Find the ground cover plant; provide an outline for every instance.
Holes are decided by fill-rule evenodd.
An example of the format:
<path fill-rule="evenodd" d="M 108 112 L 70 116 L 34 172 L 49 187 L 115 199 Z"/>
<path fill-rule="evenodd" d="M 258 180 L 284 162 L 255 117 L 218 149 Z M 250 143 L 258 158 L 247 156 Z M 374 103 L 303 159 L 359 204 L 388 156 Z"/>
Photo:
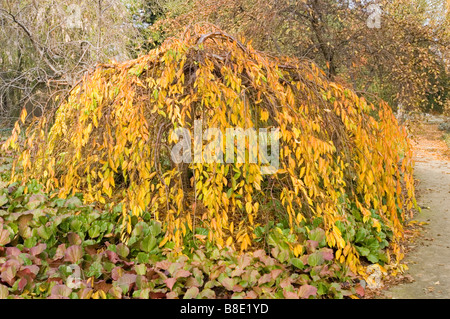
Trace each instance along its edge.
<path fill-rule="evenodd" d="M 109 213 L 102 213 L 89 206 L 83 205 L 78 197 L 49 199 L 36 183 L 29 183 L 27 195 L 23 186 L 13 185 L 0 191 L 0 266 L 0 297 L 33 298 L 234 298 L 292 298 L 327 297 L 340 298 L 351 295 L 364 294 L 364 290 L 354 275 L 349 274 L 346 266 L 333 263 L 334 255 L 332 250 L 326 247 L 324 231 L 318 228 L 311 232 L 304 242 L 307 251 L 298 259 L 289 250 L 285 240 L 289 230 L 280 225 L 270 236 L 269 245 L 272 255 L 261 249 L 252 252 L 241 254 L 229 248 L 220 249 L 208 243 L 196 245 L 182 254 L 173 253 L 173 245 L 159 246 L 164 239 L 160 223 L 154 221 L 149 213 L 144 214 L 141 221 L 136 222 L 127 245 L 120 241 L 120 230 L 121 208 Z"/>

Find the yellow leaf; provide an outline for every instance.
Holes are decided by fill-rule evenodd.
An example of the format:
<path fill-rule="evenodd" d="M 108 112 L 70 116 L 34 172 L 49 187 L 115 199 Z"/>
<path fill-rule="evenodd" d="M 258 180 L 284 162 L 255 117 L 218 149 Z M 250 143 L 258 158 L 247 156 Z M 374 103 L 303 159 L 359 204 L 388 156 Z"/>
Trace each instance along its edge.
<path fill-rule="evenodd" d="M 24 107 L 21 113 L 20 118 L 20 119 L 22 123 L 25 123 L 25 120 L 27 115 L 27 111 Z"/>
<path fill-rule="evenodd" d="M 342 253 L 342 249 L 338 249 L 336 252 L 336 258 L 338 261 Z"/>
<path fill-rule="evenodd" d="M 247 202 L 246 205 L 245 204 L 247 214 L 248 214 L 250 215 L 252 211 L 252 204 L 249 202 Z"/>
<path fill-rule="evenodd" d="M 160 242 L 159 246 L 160 248 L 164 246 L 167 242 L 168 241 L 168 237 L 166 237 Z"/>
<path fill-rule="evenodd" d="M 267 121 L 269 117 L 269 113 L 265 110 L 261 110 L 261 121 L 265 122 Z"/>

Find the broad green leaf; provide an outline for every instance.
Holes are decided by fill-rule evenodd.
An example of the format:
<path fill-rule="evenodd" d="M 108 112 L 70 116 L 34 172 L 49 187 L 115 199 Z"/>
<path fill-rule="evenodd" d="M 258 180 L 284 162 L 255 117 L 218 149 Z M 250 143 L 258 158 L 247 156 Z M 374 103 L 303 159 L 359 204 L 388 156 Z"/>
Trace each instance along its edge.
<path fill-rule="evenodd" d="M 157 242 L 156 238 L 152 235 L 150 235 L 146 237 L 140 242 L 140 247 L 143 251 L 147 252 L 151 252 L 157 246 Z"/>
<path fill-rule="evenodd" d="M 120 242 L 117 246 L 116 244 L 116 251 L 119 256 L 123 258 L 126 258 L 129 254 L 130 250 L 129 249 L 125 244 L 121 243 Z"/>
<path fill-rule="evenodd" d="M 309 254 L 307 261 L 308 259 L 308 264 L 313 267 L 316 266 L 321 265 L 324 261 L 324 260 L 323 256 L 321 252 L 315 252 L 310 255 Z"/>
<path fill-rule="evenodd" d="M 318 228 L 311 230 L 311 231 L 308 236 L 309 236 L 309 239 L 315 241 L 319 243 L 323 241 L 325 238 L 325 232 L 324 230 L 320 228 Z"/>
<path fill-rule="evenodd" d="M 291 264 L 296 267 L 296 268 L 301 269 L 303 270 L 305 266 L 301 260 L 297 258 L 292 258 L 291 260 Z"/>
<path fill-rule="evenodd" d="M 0 198 L 0 207 L 8 203 L 8 199 L 6 195 L 1 195 Z"/>
<path fill-rule="evenodd" d="M 355 246 L 356 249 L 358 253 L 362 256 L 368 256 L 370 254 L 370 250 L 368 248 L 357 246 Z"/>

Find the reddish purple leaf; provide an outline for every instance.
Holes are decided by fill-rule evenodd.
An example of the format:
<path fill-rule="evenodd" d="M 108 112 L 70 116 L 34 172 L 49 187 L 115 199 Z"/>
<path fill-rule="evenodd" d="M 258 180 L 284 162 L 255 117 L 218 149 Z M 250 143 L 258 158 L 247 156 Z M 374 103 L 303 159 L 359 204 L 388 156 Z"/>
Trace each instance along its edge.
<path fill-rule="evenodd" d="M 34 256 L 36 256 L 40 254 L 46 249 L 47 245 L 45 243 L 41 243 L 36 246 L 31 248 L 30 250 L 30 254 Z"/>
<path fill-rule="evenodd" d="M 243 274 L 241 273 L 244 273 L 244 269 L 240 268 L 237 268 L 233 270 L 230 275 L 232 277 L 239 277 Z"/>
<path fill-rule="evenodd" d="M 308 259 L 309 255 L 303 255 L 299 257 L 300 261 L 305 265 L 308 265 Z"/>
<path fill-rule="evenodd" d="M 175 277 L 174 274 L 179 270 L 183 268 L 184 264 L 185 263 L 178 262 L 174 262 L 173 264 L 172 262 L 167 270 L 170 275 L 174 277 Z"/>
<path fill-rule="evenodd" d="M 273 269 L 271 272 L 272 279 L 274 280 L 284 271 L 281 269 Z"/>
<path fill-rule="evenodd" d="M 18 256 L 22 253 L 21 252 L 18 248 L 14 247 L 7 247 L 6 250 L 6 254 L 8 257 L 13 256 Z"/>
<path fill-rule="evenodd" d="M 63 285 L 59 284 L 61 285 L 56 285 L 52 288 L 51 293 L 50 299 L 68 299 L 69 296 L 72 291 L 70 288 L 65 285 Z"/>
<path fill-rule="evenodd" d="M 47 282 L 52 283 L 50 282 L 55 282 L 61 285 L 62 285 L 62 280 L 61 278 L 53 277 L 52 278 L 48 278 L 47 281 Z"/>
<path fill-rule="evenodd" d="M 167 270 L 170 267 L 171 263 L 169 261 L 165 260 L 163 261 L 161 261 L 157 262 L 155 267 L 163 270 Z"/>
<path fill-rule="evenodd" d="M 78 290 L 78 295 L 80 299 L 87 299 L 89 292 L 93 290 L 90 288 L 84 288 L 79 291 Z"/>
<path fill-rule="evenodd" d="M 355 288 L 357 294 L 361 296 L 362 297 L 364 297 L 365 293 L 365 291 L 364 287 L 363 287 L 359 284 L 357 284 Z"/>
<path fill-rule="evenodd" d="M 246 254 L 239 257 L 237 263 L 240 268 L 244 269 L 251 264 L 252 258 L 248 255 Z"/>
<path fill-rule="evenodd" d="M 24 278 L 20 279 L 20 280 L 18 284 L 18 287 L 19 291 L 23 291 L 23 290 L 27 284 L 28 282 L 29 281 L 25 278 Z"/>
<path fill-rule="evenodd" d="M 29 276 L 30 276 L 33 278 L 37 275 L 39 271 L 39 267 L 35 265 L 30 265 L 28 266 L 22 266 L 18 274 L 20 277 Z"/>
<path fill-rule="evenodd" d="M 10 237 L 9 239 L 10 234 L 8 230 L 6 229 L 0 229 L 0 246 L 3 246 L 9 243 L 10 241 Z"/>
<path fill-rule="evenodd" d="M 43 194 L 33 194 L 29 197 L 27 205 L 26 203 L 26 206 L 28 209 L 33 210 L 40 206 L 41 204 L 45 202 L 46 198 Z"/>
<path fill-rule="evenodd" d="M 164 280 L 164 282 L 171 291 L 173 287 L 176 282 L 176 278 L 168 278 Z"/>
<path fill-rule="evenodd" d="M 185 287 L 186 287 L 188 288 L 196 286 L 194 287 L 200 287 L 201 285 L 201 283 L 194 277 L 190 277 L 186 280 Z"/>
<path fill-rule="evenodd" d="M 260 259 L 265 256 L 266 256 L 266 254 L 264 250 L 260 249 L 261 250 L 257 250 L 253 252 L 253 256 L 256 258 L 260 258 Z"/>
<path fill-rule="evenodd" d="M 97 246 L 95 245 L 89 245 L 84 247 L 85 253 L 89 255 L 97 255 Z M 98 254 L 101 254 L 99 255 L 103 254 L 103 252 Z"/>
<path fill-rule="evenodd" d="M 283 288 L 287 287 L 291 285 L 292 279 L 289 277 L 284 279 L 280 282 L 280 287 Z"/>
<path fill-rule="evenodd" d="M 317 288 L 313 286 L 309 285 L 302 285 L 299 290 L 298 294 L 300 298 L 307 299 L 311 296 L 315 296 L 317 293 Z"/>
<path fill-rule="evenodd" d="M 332 249 L 328 248 L 324 248 L 320 250 L 322 254 L 324 260 L 329 261 L 333 260 L 334 258 L 334 254 Z"/>
<path fill-rule="evenodd" d="M 312 240 L 308 240 L 306 243 L 306 247 L 309 252 L 311 252 L 315 251 L 315 250 L 319 245 L 320 244 L 316 241 Z"/>
<path fill-rule="evenodd" d="M 82 257 L 83 255 L 83 251 L 81 246 L 77 245 L 73 245 L 68 248 L 67 249 L 65 253 L 65 260 L 73 263 L 77 263 Z"/>
<path fill-rule="evenodd" d="M 263 255 L 265 256 L 260 257 L 261 262 L 262 262 L 267 266 L 271 266 L 275 265 L 275 259 L 267 255 Z"/>
<path fill-rule="evenodd" d="M 294 292 L 289 291 L 285 290 L 283 290 L 283 294 L 286 299 L 299 299 L 299 296 Z"/>
<path fill-rule="evenodd" d="M 267 273 L 269 274 L 265 274 L 259 278 L 258 283 L 259 285 L 263 285 L 262 284 L 270 282 L 272 279 L 272 277 L 271 273 Z"/>
<path fill-rule="evenodd" d="M 220 274 L 225 270 L 225 266 L 217 266 L 217 265 L 213 267 L 210 274 L 209 275 L 210 280 L 213 280 L 219 277 Z"/>
<path fill-rule="evenodd" d="M 324 277 L 327 276 L 331 276 L 333 275 L 333 271 L 329 270 L 329 269 L 328 265 L 325 265 L 320 271 L 320 276 Z M 318 266 L 319 268 L 322 266 Z"/>
<path fill-rule="evenodd" d="M 225 288 L 230 291 L 232 291 L 234 287 L 234 280 L 232 278 L 226 277 L 224 278 L 219 282 L 225 287 L 223 288 Z"/>
<path fill-rule="evenodd" d="M 116 281 L 120 279 L 119 278 L 123 275 L 123 268 L 119 267 L 116 267 L 112 269 L 111 274 L 112 279 Z"/>
<path fill-rule="evenodd" d="M 234 285 L 233 289 L 231 290 L 234 292 L 242 292 L 244 288 L 240 285 Z"/>
<path fill-rule="evenodd" d="M 15 281 L 15 277 L 17 272 L 17 267 L 14 265 L 10 265 L 12 266 L 3 267 L 3 269 L 0 275 L 0 277 L 2 281 L 7 283 L 11 286 L 13 285 Z"/>
<path fill-rule="evenodd" d="M 120 259 L 117 253 L 114 252 L 109 250 L 106 250 L 106 254 L 108 258 L 111 262 L 115 264 L 116 263 L 120 261 Z"/>
<path fill-rule="evenodd" d="M 59 274 L 59 272 L 58 268 L 51 268 L 46 272 L 46 276 L 49 278 L 55 277 L 54 276 L 55 274 Z M 50 281 L 50 280 L 51 279 L 47 280 Z"/>
<path fill-rule="evenodd" d="M 79 235 L 73 232 L 69 232 L 67 237 L 70 245 L 81 245 L 82 241 Z"/>
<path fill-rule="evenodd" d="M 120 261 L 127 267 L 129 267 L 134 265 L 134 261 L 130 261 L 122 260 Z"/>
<path fill-rule="evenodd" d="M 258 297 L 257 293 L 256 292 L 252 290 L 252 291 L 247 292 L 246 297 L 243 299 L 257 299 Z"/>
<path fill-rule="evenodd" d="M 40 266 L 42 265 L 42 261 L 41 259 L 37 257 L 33 257 L 32 260 L 32 261 L 35 265 Z"/>
<path fill-rule="evenodd" d="M 65 257 L 66 249 L 66 248 L 65 244 L 60 244 L 58 247 L 54 256 L 54 259 L 57 260 L 62 258 Z"/>
<path fill-rule="evenodd" d="M 17 258 L 15 257 L 17 256 L 12 256 L 12 258 L 8 259 L 3 265 L 3 267 L 7 267 L 12 266 L 16 267 L 16 269 L 19 269 L 22 264 L 22 260 Z"/>
<path fill-rule="evenodd" d="M 192 273 L 188 271 L 183 269 L 178 270 L 175 274 L 174 277 L 178 279 L 179 278 L 186 278 L 190 276 L 191 274 Z"/>

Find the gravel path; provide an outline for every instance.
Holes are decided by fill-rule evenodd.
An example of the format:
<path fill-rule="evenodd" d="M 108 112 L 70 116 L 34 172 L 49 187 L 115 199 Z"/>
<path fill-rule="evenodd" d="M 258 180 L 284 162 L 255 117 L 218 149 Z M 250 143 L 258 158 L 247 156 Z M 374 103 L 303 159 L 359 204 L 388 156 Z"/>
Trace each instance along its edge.
<path fill-rule="evenodd" d="M 419 182 L 417 187 L 418 203 L 422 208 L 422 213 L 418 213 L 414 218 L 415 220 L 427 222 L 423 235 L 416 243 L 416 247 L 409 252 L 404 260 L 410 269 L 406 272 L 415 280 L 411 283 L 405 283 L 394 286 L 384 292 L 384 298 L 405 299 L 450 299 L 450 164 L 448 147 L 440 138 L 443 133 L 437 130 L 437 125 L 424 125 L 422 134 L 416 139 L 414 153 L 416 163 L 415 170 L 415 177 Z"/>

